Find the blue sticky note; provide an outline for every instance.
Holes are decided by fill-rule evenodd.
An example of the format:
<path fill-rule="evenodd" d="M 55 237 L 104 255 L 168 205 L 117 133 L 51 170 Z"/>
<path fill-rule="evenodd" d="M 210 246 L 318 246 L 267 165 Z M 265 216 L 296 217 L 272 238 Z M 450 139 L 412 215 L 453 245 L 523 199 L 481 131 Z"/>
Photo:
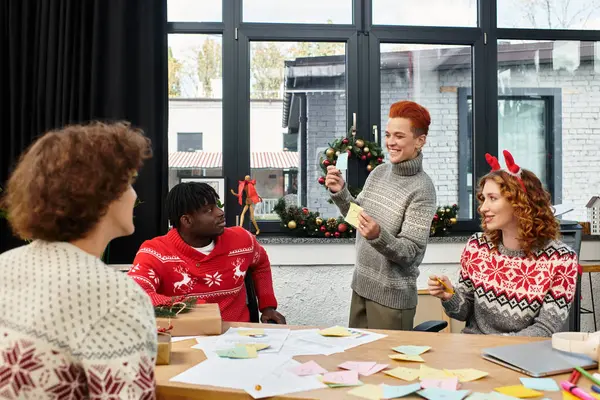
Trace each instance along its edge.
<path fill-rule="evenodd" d="M 336 168 L 339 170 L 347 170 L 348 166 L 348 153 L 346 152 L 342 153 L 337 157 L 336 165 Z"/>
<path fill-rule="evenodd" d="M 554 379 L 550 378 L 528 378 L 522 377 L 520 379 L 522 384 L 527 388 L 540 391 L 559 391 L 560 389 L 558 385 Z"/>
<path fill-rule="evenodd" d="M 461 390 L 453 391 L 436 388 L 428 388 L 422 390 L 418 392 L 419 395 L 429 400 L 462 400 L 471 391 L 467 390 Z"/>
<path fill-rule="evenodd" d="M 384 384 L 381 385 L 383 393 L 382 399 L 391 399 L 403 397 L 420 390 L 422 386 L 418 383 L 413 384 L 393 386 Z"/>

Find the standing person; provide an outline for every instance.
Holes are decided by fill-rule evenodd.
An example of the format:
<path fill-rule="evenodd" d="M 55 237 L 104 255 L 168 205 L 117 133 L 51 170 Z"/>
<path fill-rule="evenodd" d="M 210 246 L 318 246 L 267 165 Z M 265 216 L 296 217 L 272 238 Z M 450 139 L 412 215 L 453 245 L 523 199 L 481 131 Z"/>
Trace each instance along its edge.
<path fill-rule="evenodd" d="M 154 367 L 157 343 L 157 331 L 153 308 L 146 294 L 127 276 L 106 266 L 99 258 L 112 239 L 134 233 L 133 210 L 137 196 L 132 184 L 143 161 L 151 156 L 149 140 L 139 131 L 124 123 L 107 124 L 93 123 L 85 126 L 75 125 L 43 135 L 23 154 L 9 180 L 4 201 L 9 222 L 15 234 L 31 243 L 0 255 L 0 366 L 0 398 L 21 399 L 92 398 L 151 399 L 155 397 Z"/>
<path fill-rule="evenodd" d="M 333 166 L 329 166 L 325 183 L 331 194 L 332 199 L 342 214 L 346 215 L 352 201 L 364 209 L 359 216 L 356 244 L 356 264 L 352 284 L 352 296 L 349 321 L 349 327 L 376 329 L 412 330 L 417 302 L 417 291 L 416 280 L 419 274 L 419 266 L 424 256 L 432 220 L 436 207 L 436 192 L 432 181 L 422 168 L 423 156 L 422 149 L 425 144 L 431 119 L 428 110 L 412 101 L 400 101 L 391 106 L 385 136 L 385 144 L 389 154 L 389 163 L 379 165 L 369 175 L 361 192 L 356 199 L 352 197 L 339 171 Z"/>
<path fill-rule="evenodd" d="M 213 187 L 205 183 L 188 182 L 178 184 L 171 189 L 166 200 L 167 213 L 173 227 L 167 234 L 144 242 L 141 246 L 128 273 L 149 295 L 154 305 L 164 305 L 188 297 L 194 297 L 212 303 L 218 303 L 224 321 L 250 322 L 250 315 L 246 300 L 245 275 L 250 272 L 256 289 L 262 322 L 286 323 L 285 317 L 276 311 L 277 301 L 274 294 L 270 263 L 266 252 L 253 235 L 241 227 L 226 228 L 223 210 L 217 206 L 219 197 Z"/>
<path fill-rule="evenodd" d="M 463 333 L 550 337 L 554 333 L 563 329 L 574 297 L 579 267 L 576 253 L 559 240 L 559 224 L 553 213 L 549 194 L 535 174 L 518 166 L 509 152 L 504 150 L 507 170 L 501 169 L 497 159 L 487 154 L 486 158 L 493 170 L 479 181 L 478 199 L 483 231 L 472 235 L 461 256 L 461 268 L 457 285 L 453 288 L 447 276 L 431 276 L 428 282 L 430 294 L 441 299 L 446 315 L 466 323 Z M 438 279 L 442 280 L 449 289 L 445 291 Z"/>

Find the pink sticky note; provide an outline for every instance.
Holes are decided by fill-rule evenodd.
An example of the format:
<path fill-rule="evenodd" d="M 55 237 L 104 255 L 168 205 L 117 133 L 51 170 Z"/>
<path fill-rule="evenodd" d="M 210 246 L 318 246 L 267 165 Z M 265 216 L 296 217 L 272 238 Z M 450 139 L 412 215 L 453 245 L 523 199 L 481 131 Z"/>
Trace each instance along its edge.
<path fill-rule="evenodd" d="M 377 364 L 366 373 L 361 373 L 361 375 L 366 376 L 370 376 L 375 374 L 387 368 L 388 366 L 388 364 Z"/>
<path fill-rule="evenodd" d="M 314 361 L 310 361 L 303 364 L 299 365 L 290 371 L 299 376 L 304 376 L 324 374 L 328 372 Z"/>
<path fill-rule="evenodd" d="M 323 382 L 332 384 L 349 385 L 355 385 L 359 384 L 358 373 L 359 372 L 353 370 L 345 371 L 331 372 L 324 374 L 323 378 Z"/>
<path fill-rule="evenodd" d="M 458 388 L 458 377 L 450 377 L 452 378 L 438 379 L 425 379 L 421 380 L 421 386 L 423 389 L 436 388 L 453 391 L 456 391 Z"/>
<path fill-rule="evenodd" d="M 376 362 L 363 362 L 350 361 L 342 363 L 338 366 L 339 368 L 348 370 L 357 371 L 359 374 L 364 375 L 368 373 L 372 368 L 376 366 Z"/>

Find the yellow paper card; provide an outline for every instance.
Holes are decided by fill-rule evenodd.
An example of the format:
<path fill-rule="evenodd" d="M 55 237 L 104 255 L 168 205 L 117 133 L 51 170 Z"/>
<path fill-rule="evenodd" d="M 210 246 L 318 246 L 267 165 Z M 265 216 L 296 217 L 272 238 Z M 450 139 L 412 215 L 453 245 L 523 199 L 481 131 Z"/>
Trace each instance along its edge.
<path fill-rule="evenodd" d="M 343 327 L 338 326 L 334 326 L 336 327 L 333 327 L 321 330 L 319 332 L 322 336 L 341 337 L 345 337 L 352 336 L 352 333 L 347 329 Z"/>
<path fill-rule="evenodd" d="M 389 355 L 389 358 L 395 360 L 407 361 L 418 362 L 425 362 L 425 361 L 421 356 L 417 355 L 396 354 L 391 354 L 393 355 Z"/>
<path fill-rule="evenodd" d="M 520 398 L 530 398 L 539 397 L 543 395 L 543 393 L 538 391 L 527 388 L 522 385 L 516 385 L 512 386 L 508 386 L 496 388 L 494 390 L 500 393 L 510 396 Z"/>
<path fill-rule="evenodd" d="M 420 371 L 417 369 L 401 367 L 398 367 L 391 370 L 385 371 L 383 372 L 386 374 L 393 377 L 407 381 L 412 381 L 418 378 Z"/>
<path fill-rule="evenodd" d="M 359 224 L 359 220 L 358 217 L 363 208 L 352 202 L 351 201 L 349 210 L 345 218 L 346 221 L 355 228 L 357 228 Z"/>
<path fill-rule="evenodd" d="M 451 370 L 443 369 L 446 373 L 459 378 L 459 382 L 463 383 L 477 380 L 482 378 L 488 375 L 488 372 L 482 371 L 475 369 L 459 369 Z"/>
<path fill-rule="evenodd" d="M 242 330 L 238 331 L 238 334 L 242 336 L 260 336 L 265 334 L 263 329 L 251 329 L 247 330 Z"/>
<path fill-rule="evenodd" d="M 256 351 L 264 350 L 265 349 L 270 347 L 270 345 L 269 344 L 257 343 L 250 343 L 246 344 L 242 343 L 239 343 L 235 345 L 239 347 L 248 347 L 252 348 Z"/>
<path fill-rule="evenodd" d="M 380 400 L 383 396 L 383 391 L 381 387 L 382 386 L 370 384 L 368 384 L 355 388 L 349 391 L 348 394 L 359 397 L 371 400 Z"/>
<path fill-rule="evenodd" d="M 429 367 L 428 368 L 425 364 L 420 366 L 419 377 L 421 379 L 442 379 L 453 376 L 442 370 Z"/>

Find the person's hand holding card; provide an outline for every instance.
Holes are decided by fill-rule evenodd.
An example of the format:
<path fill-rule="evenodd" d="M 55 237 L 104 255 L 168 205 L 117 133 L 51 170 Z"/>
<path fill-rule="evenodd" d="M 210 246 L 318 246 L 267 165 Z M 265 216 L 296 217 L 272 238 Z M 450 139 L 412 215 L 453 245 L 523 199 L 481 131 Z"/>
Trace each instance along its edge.
<path fill-rule="evenodd" d="M 327 174 L 325 180 L 325 185 L 329 190 L 330 192 L 335 193 L 341 191 L 345 184 L 344 178 L 342 176 L 341 172 L 334 166 L 331 165 L 327 167 Z"/>

